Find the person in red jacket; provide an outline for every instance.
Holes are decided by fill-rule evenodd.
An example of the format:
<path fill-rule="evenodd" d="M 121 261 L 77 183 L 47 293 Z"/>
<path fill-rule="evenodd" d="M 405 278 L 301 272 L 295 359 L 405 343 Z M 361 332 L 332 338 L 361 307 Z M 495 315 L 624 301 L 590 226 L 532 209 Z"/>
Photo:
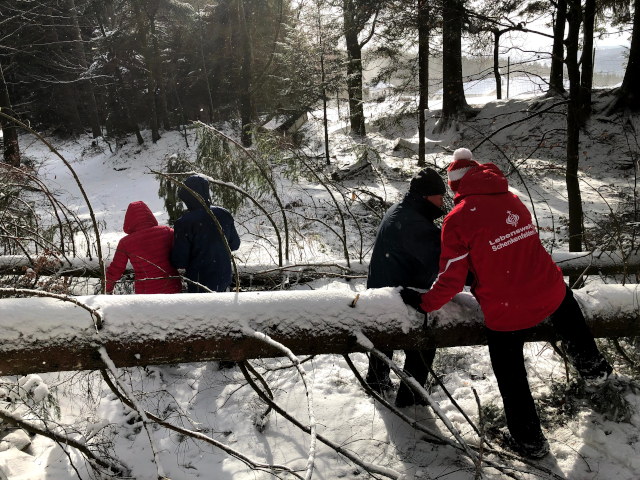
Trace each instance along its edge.
<path fill-rule="evenodd" d="M 406 303 L 426 313 L 438 310 L 464 288 L 468 272 L 475 277 L 471 290 L 483 311 L 491 361 L 503 401 L 512 446 L 526 457 L 541 458 L 549 452 L 549 446 L 542 430 L 527 380 L 523 352 L 527 331 L 549 317 L 555 331 L 562 342 L 568 356 L 584 380 L 605 379 L 613 370 L 599 351 L 570 288 L 564 282 L 562 272 L 542 245 L 528 209 L 515 194 L 509 192 L 507 179 L 495 164 L 478 164 L 468 149 L 463 148 L 454 151 L 453 160 L 447 170 L 450 189 L 454 192 L 454 207 L 445 218 L 442 227 L 441 252 L 438 275 L 430 290 L 422 294 L 406 288 L 400 293 Z"/>
<path fill-rule="evenodd" d="M 112 293 L 115 285 L 124 272 L 128 262 L 132 264 L 134 270 L 135 280 L 134 286 L 136 294 L 181 293 L 181 282 L 178 272 L 170 263 L 170 255 L 174 236 L 173 229 L 167 226 L 160 226 L 152 212 L 144 202 L 138 201 L 129 204 L 125 216 L 123 230 L 127 235 L 120 240 L 111 263 L 107 269 L 106 274 L 107 283 L 106 288 L 106 293 Z"/>

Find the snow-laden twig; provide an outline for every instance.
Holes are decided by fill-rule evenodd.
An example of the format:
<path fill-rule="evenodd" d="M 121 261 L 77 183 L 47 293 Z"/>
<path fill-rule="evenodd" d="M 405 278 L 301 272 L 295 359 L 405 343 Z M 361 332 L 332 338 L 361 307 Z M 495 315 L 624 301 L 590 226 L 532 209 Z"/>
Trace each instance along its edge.
<path fill-rule="evenodd" d="M 97 456 L 88 448 L 86 444 L 64 435 L 59 434 L 49 429 L 40 427 L 31 422 L 24 420 L 21 416 L 11 412 L 3 408 L 0 408 L 0 419 L 4 422 L 12 424 L 32 433 L 44 436 L 62 445 L 67 445 L 78 450 L 90 461 L 103 468 L 105 468 L 118 475 L 128 476 L 128 469 L 124 468 Z"/>
<path fill-rule="evenodd" d="M 101 288 L 103 292 L 106 285 L 104 262 L 102 256 L 100 233 L 98 227 L 98 223 L 91 203 L 86 192 L 75 171 L 71 165 L 58 150 L 41 135 L 24 123 L 19 120 L 0 111 L 1 116 L 18 125 L 22 128 L 34 135 L 43 143 L 61 160 L 73 176 L 74 180 L 80 191 L 87 206 L 96 238 L 95 244 L 101 273 L 100 279 L 101 281 Z"/>
<path fill-rule="evenodd" d="M 86 310 L 91 314 L 96 332 L 97 332 L 102 328 L 103 322 L 102 314 L 96 309 L 90 307 L 71 296 L 38 290 L 7 287 L 0 287 L 0 297 L 5 294 L 14 295 L 27 295 L 52 298 L 72 303 Z"/>
<path fill-rule="evenodd" d="M 337 453 L 343 456 L 370 474 L 375 474 L 384 476 L 393 480 L 403 480 L 404 475 L 392 469 L 378 465 L 373 464 L 366 462 L 354 454 L 320 434 L 317 434 L 317 439 L 332 449 Z M 309 433 L 310 429 L 283 409 L 266 394 L 260 388 L 250 376 L 246 376 L 248 382 L 261 399 L 273 408 L 273 410 L 305 432 Z"/>
<path fill-rule="evenodd" d="M 131 399 L 135 409 L 142 419 L 143 425 L 149 439 L 151 449 L 153 453 L 154 461 L 158 474 L 158 478 L 164 478 L 165 476 L 157 449 L 151 433 L 149 430 L 149 425 L 150 421 L 141 405 L 137 401 L 133 393 L 128 391 L 124 385 L 118 380 L 117 373 L 117 369 L 115 365 L 112 361 L 104 347 L 100 347 L 98 351 L 102 360 L 113 376 L 115 381 L 123 392 L 125 392 L 127 397 Z"/>
<path fill-rule="evenodd" d="M 472 460 L 475 464 L 478 456 L 470 449 L 466 442 L 436 401 L 432 399 L 426 390 L 412 377 L 408 375 L 384 354 L 374 347 L 372 343 L 361 331 L 354 332 L 356 343 L 367 351 L 386 363 L 396 374 L 425 400 L 436 414 L 440 418 L 447 428 L 456 439 L 464 451 Z"/>
<path fill-rule="evenodd" d="M 312 478 L 315 460 L 316 450 L 316 441 L 317 437 L 315 416 L 313 408 L 313 396 L 312 391 L 309 387 L 306 377 L 306 371 L 300 366 L 300 361 L 291 350 L 282 344 L 274 340 L 266 334 L 257 331 L 245 325 L 243 331 L 249 335 L 260 340 L 281 351 L 289 358 L 299 373 L 304 385 L 307 400 L 309 419 L 309 425 L 310 441 L 308 458 L 307 462 L 305 480 L 309 480 Z"/>
<path fill-rule="evenodd" d="M 345 359 L 367 391 L 371 393 L 374 397 L 396 414 L 400 418 L 416 429 L 429 435 L 442 443 L 463 451 L 468 454 L 469 449 L 476 450 L 481 453 L 470 457 L 476 467 L 476 471 L 480 471 L 480 460 L 486 465 L 499 471 L 504 475 L 515 479 L 519 478 L 514 473 L 510 472 L 513 468 L 496 462 L 487 458 L 483 454 L 490 454 L 522 462 L 555 480 L 564 480 L 561 476 L 535 462 L 511 453 L 491 447 L 488 442 L 484 440 L 486 447 L 473 445 L 459 441 L 459 437 L 455 437 L 458 443 L 441 437 L 427 429 L 414 420 L 408 417 L 387 402 L 379 395 L 368 387 L 346 354 Z M 379 358 L 385 361 L 403 381 L 412 380 L 407 382 L 429 402 L 431 396 L 411 377 L 406 374 L 391 360 L 373 347 L 373 345 L 364 335 L 360 334 L 359 343 L 362 347 L 369 350 L 370 354 L 375 354 Z M 445 424 L 451 423 L 438 405 L 439 414 L 430 403 L 433 410 L 444 422 L 443 415 L 446 420 Z M 534 474 L 534 472 L 524 472 Z"/>
<path fill-rule="evenodd" d="M 243 146 L 235 140 L 219 130 L 212 126 L 199 121 L 193 122 L 196 126 L 209 131 L 228 141 L 237 147 L 240 151 L 244 153 L 260 172 L 263 177 L 268 184 L 277 203 L 283 218 L 283 225 L 285 233 L 285 249 L 284 247 L 285 260 L 288 264 L 289 258 L 289 232 L 287 215 L 281 199 L 270 173 L 260 161 L 256 157 L 253 152 Z"/>
<path fill-rule="evenodd" d="M 457 443 L 434 432 L 410 417 L 406 415 L 382 396 L 372 389 L 361 376 L 348 354 L 344 354 L 343 357 L 359 382 L 368 394 L 391 411 L 410 426 L 415 429 L 429 436 L 428 442 L 435 443 L 444 445 L 448 445 L 459 450 L 461 448 Z"/>
<path fill-rule="evenodd" d="M 188 437 L 205 442 L 217 448 L 242 462 L 250 468 L 254 470 L 260 470 L 268 472 L 286 472 L 302 480 L 302 477 L 286 466 L 267 464 L 255 461 L 249 458 L 243 454 L 216 440 L 202 433 L 172 424 L 153 414 L 151 412 L 145 411 L 146 416 L 157 424 L 167 429 Z M 135 404 L 121 392 L 118 387 L 111 379 L 105 370 L 101 370 L 102 376 L 106 383 L 115 395 L 126 405 L 135 410 Z"/>

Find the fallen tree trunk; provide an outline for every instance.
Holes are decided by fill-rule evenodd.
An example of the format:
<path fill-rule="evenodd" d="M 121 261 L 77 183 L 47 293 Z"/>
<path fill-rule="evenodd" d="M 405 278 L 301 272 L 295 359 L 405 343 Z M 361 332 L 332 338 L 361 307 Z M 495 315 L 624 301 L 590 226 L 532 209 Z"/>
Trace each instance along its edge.
<path fill-rule="evenodd" d="M 325 290 L 202 294 L 99 296 L 73 297 L 89 309 L 53 298 L 10 298 L 0 300 L 1 331 L 0 336 L 0 376 L 67 370 L 90 370 L 104 367 L 97 348 L 104 347 L 117 367 L 218 360 L 238 360 L 283 356 L 280 351 L 256 338 L 251 332 L 259 331 L 288 347 L 295 354 L 341 354 L 360 351 L 354 338 L 360 331 L 380 348 L 395 349 L 476 345 L 485 343 L 482 314 L 473 296 L 463 292 L 433 315 L 427 329 L 423 328 L 423 317 L 404 305 L 396 289 L 384 288 L 361 292 L 354 307 L 355 292 Z M 575 292 L 596 337 L 640 336 L 639 302 L 638 285 L 600 285 Z M 549 340 L 553 337 L 549 326 L 542 323 L 533 333 L 531 340 Z M 102 322 L 95 323 L 90 310 L 99 312 Z"/>
<path fill-rule="evenodd" d="M 326 277 L 357 278 L 367 277 L 368 263 L 352 263 L 349 268 L 344 261 L 333 263 L 295 264 L 282 267 L 253 264 L 238 264 L 241 288 L 268 288 L 307 283 L 317 279 Z M 640 253 L 624 257 L 616 252 L 557 252 L 552 255 L 565 276 L 592 275 L 610 276 L 638 274 L 640 270 Z M 28 257 L 20 255 L 0 255 L 0 275 L 23 275 L 30 270 L 42 276 L 54 276 L 100 278 L 98 259 L 74 258 L 63 260 L 52 257 L 35 257 L 32 262 Z M 134 274 L 129 265 L 125 273 Z"/>

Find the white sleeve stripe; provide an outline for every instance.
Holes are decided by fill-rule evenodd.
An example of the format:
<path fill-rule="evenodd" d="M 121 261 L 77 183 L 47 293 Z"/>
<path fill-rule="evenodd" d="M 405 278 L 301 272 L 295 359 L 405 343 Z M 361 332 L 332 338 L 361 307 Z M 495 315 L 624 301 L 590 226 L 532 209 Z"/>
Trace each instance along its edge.
<path fill-rule="evenodd" d="M 443 271 L 440 272 L 437 277 L 433 284 L 434 286 L 438 280 L 439 280 L 440 276 L 446 272 L 452 264 L 465 258 L 468 256 L 468 252 L 456 258 L 449 259 Z"/>

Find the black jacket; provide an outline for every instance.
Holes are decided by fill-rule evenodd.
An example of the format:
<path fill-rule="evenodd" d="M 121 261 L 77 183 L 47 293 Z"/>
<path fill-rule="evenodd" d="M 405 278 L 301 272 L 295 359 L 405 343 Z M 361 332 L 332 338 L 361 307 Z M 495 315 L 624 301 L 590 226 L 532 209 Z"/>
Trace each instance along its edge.
<path fill-rule="evenodd" d="M 420 196 L 409 192 L 402 201 L 393 205 L 386 213 L 378 230 L 371 257 L 367 282 L 367 288 L 394 287 L 398 286 L 428 289 L 437 277 L 440 252 L 440 230 L 433 222 L 445 213 L 432 203 Z"/>
<path fill-rule="evenodd" d="M 179 198 L 185 203 L 188 209 L 176 222 L 174 226 L 174 246 L 172 251 L 171 260 L 174 267 L 186 270 L 185 276 L 189 279 L 204 285 L 212 291 L 222 292 L 227 290 L 232 280 L 231 260 L 217 227 L 205 208 L 195 196 L 185 188 L 181 187 L 178 193 Z M 236 230 L 232 215 L 224 208 L 210 205 L 209 183 L 205 178 L 197 176 L 191 176 L 184 182 L 186 186 L 201 196 L 207 206 L 214 214 L 221 226 L 231 250 L 237 250 L 240 245 L 240 239 Z M 189 282 L 188 291 L 192 293 L 207 291 Z"/>

